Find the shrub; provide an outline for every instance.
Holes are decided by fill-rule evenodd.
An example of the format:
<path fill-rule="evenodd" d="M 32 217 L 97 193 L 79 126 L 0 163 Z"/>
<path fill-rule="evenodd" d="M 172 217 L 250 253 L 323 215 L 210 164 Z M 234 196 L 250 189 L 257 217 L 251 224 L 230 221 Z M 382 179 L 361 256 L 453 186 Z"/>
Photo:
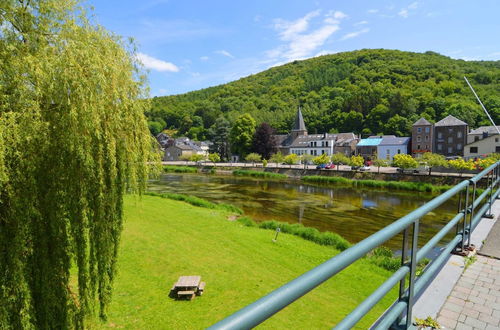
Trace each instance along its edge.
<path fill-rule="evenodd" d="M 164 172 L 186 173 L 195 173 L 198 171 L 197 168 L 186 166 L 174 166 L 168 165 L 163 167 Z"/>
<path fill-rule="evenodd" d="M 233 170 L 233 175 L 238 176 L 242 176 L 257 177 L 261 178 L 278 179 L 286 179 L 287 177 L 286 175 L 277 173 L 260 171 L 244 170 L 235 170 L 234 172 Z"/>
<path fill-rule="evenodd" d="M 245 226 L 250 227 L 257 227 L 257 225 L 251 218 L 244 216 L 246 217 L 241 217 L 236 220 L 238 222 Z"/>

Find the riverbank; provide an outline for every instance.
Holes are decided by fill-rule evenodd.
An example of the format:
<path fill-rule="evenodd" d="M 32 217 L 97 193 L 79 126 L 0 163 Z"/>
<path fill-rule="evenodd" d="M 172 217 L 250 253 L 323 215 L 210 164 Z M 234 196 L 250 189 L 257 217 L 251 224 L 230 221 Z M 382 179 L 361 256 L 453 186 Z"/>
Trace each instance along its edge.
<path fill-rule="evenodd" d="M 231 213 L 223 210 L 196 207 L 183 202 L 147 195 L 140 198 L 125 197 L 125 219 L 118 263 L 118 272 L 108 320 L 105 324 L 97 324 L 101 328 L 155 328 L 166 326 L 173 328 L 204 328 L 212 324 L 335 255 L 339 252 L 331 247 L 319 245 L 282 232 L 274 243 L 274 231 L 244 226 L 237 221 L 227 221 Z M 261 326 L 265 328 L 325 328 L 337 323 L 389 276 L 389 272 L 366 260 L 360 260 L 338 275 L 276 315 Z M 173 300 L 167 297 L 170 288 L 180 275 L 200 275 L 206 283 L 205 294 L 189 302 Z M 396 291 L 383 300 L 358 326 L 366 329 L 372 322 L 394 299 Z"/>

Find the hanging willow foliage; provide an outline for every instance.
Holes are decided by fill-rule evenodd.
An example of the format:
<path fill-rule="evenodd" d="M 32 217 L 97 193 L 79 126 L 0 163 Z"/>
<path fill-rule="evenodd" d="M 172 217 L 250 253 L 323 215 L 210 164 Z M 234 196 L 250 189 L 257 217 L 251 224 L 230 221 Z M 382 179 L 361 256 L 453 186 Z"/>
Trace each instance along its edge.
<path fill-rule="evenodd" d="M 123 196 L 125 192 L 141 192 L 145 187 L 149 162 L 155 157 L 151 150 L 151 140 L 143 113 L 147 106 L 145 89 L 132 47 L 100 27 L 90 24 L 76 0 L 0 0 L 0 329 L 55 329 L 82 328 L 88 315 L 98 313 L 103 319 L 110 300 L 122 224 Z"/>

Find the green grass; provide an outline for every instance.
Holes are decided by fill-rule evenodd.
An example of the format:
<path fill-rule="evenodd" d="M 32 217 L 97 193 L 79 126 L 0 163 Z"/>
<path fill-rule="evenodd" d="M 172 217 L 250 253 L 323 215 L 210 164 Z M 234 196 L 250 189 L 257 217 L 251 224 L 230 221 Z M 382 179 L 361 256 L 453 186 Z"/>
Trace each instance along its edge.
<path fill-rule="evenodd" d="M 163 168 L 164 172 L 184 173 L 197 173 L 198 169 L 195 167 L 185 166 L 165 165 Z"/>
<path fill-rule="evenodd" d="M 189 195 L 180 194 L 174 193 L 161 193 L 147 192 L 146 195 L 155 196 L 185 202 L 194 206 L 196 206 L 211 209 L 216 209 L 230 212 L 238 214 L 243 214 L 243 210 L 237 207 L 230 204 L 218 203 L 213 203 L 204 199 Z"/>
<path fill-rule="evenodd" d="M 361 187 L 378 188 L 396 190 L 415 191 L 422 192 L 443 193 L 453 186 L 441 185 L 434 185 L 430 183 L 415 182 L 395 181 L 369 180 L 355 180 L 342 177 L 330 176 L 305 176 L 301 178 L 304 182 L 317 183 L 321 183 L 343 185 L 349 185 L 355 187 Z"/>
<path fill-rule="evenodd" d="M 184 202 L 146 195 L 141 198 L 125 197 L 125 218 L 118 263 L 118 273 L 115 281 L 113 297 L 109 310 L 108 321 L 89 325 L 96 328 L 153 329 L 198 329 L 207 327 L 334 256 L 338 251 L 329 246 L 322 246 L 293 235 L 281 233 L 277 242 L 273 242 L 274 232 L 254 227 L 248 227 L 239 222 L 226 220 L 230 213 L 216 209 L 196 207 Z M 384 281 L 391 274 L 363 258 L 259 326 L 268 329 L 298 329 L 327 328 L 337 323 Z M 177 301 L 167 298 L 170 288 L 180 275 L 200 275 L 206 283 L 205 294 L 190 301 Z M 367 328 L 397 296 L 394 290 L 358 324 L 358 328 Z"/>
<path fill-rule="evenodd" d="M 260 171 L 246 170 L 234 170 L 232 175 L 239 176 L 244 176 L 261 178 L 272 179 L 288 179 L 287 175 L 277 173 Z"/>

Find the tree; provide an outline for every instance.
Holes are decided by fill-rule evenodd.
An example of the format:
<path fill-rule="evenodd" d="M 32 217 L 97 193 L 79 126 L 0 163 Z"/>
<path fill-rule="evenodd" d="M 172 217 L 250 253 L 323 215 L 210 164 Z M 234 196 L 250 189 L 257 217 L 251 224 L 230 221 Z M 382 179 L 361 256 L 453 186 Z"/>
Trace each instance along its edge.
<path fill-rule="evenodd" d="M 362 156 L 358 155 L 356 156 L 351 156 L 349 164 L 354 167 L 359 167 L 363 166 L 364 162 L 364 160 Z"/>
<path fill-rule="evenodd" d="M 260 155 L 256 153 L 249 153 L 245 158 L 246 161 L 252 162 L 253 165 L 255 165 L 255 162 L 260 162 L 262 159 L 261 155 Z"/>
<path fill-rule="evenodd" d="M 209 129 L 209 134 L 212 140 L 212 144 L 210 148 L 210 152 L 219 154 L 222 160 L 228 160 L 230 156 L 229 153 L 229 146 L 228 139 L 229 141 L 230 123 L 221 115 L 216 121 L 214 125 Z"/>
<path fill-rule="evenodd" d="M 279 151 L 277 153 L 273 154 L 270 158 L 270 162 L 274 162 L 277 165 L 284 162 L 284 158 L 285 158 L 283 154 Z"/>
<path fill-rule="evenodd" d="M 154 121 L 149 121 L 148 124 L 149 129 L 151 133 L 153 136 L 157 136 L 163 129 L 161 123 Z"/>
<path fill-rule="evenodd" d="M 253 151 L 261 155 L 265 159 L 269 159 L 276 150 L 276 140 L 274 136 L 274 131 L 272 127 L 268 124 L 264 122 L 256 128 L 255 133 L 253 137 L 252 148 Z"/>
<path fill-rule="evenodd" d="M 341 153 L 337 153 L 331 156 L 331 158 L 332 163 L 336 164 L 337 170 L 339 170 L 339 165 L 342 164 L 349 164 L 350 160 L 345 154 Z"/>
<path fill-rule="evenodd" d="M 441 166 L 444 167 L 448 167 L 448 163 L 443 155 L 433 153 L 429 152 L 427 152 L 423 154 L 421 159 L 424 164 L 429 167 L 429 171 L 428 174 L 431 175 L 432 168 Z"/>
<path fill-rule="evenodd" d="M 219 155 L 220 154 L 214 153 L 209 153 L 208 158 L 215 166 L 215 162 L 216 163 L 221 161 L 221 159 Z"/>
<path fill-rule="evenodd" d="M 232 152 L 237 154 L 242 157 L 245 157 L 249 152 L 252 146 L 252 143 L 255 130 L 255 120 L 248 114 L 244 114 L 237 118 L 230 132 L 229 136 L 231 144 Z"/>
<path fill-rule="evenodd" d="M 300 158 L 301 163 L 304 164 L 304 169 L 308 168 L 307 167 L 307 164 L 311 162 L 309 161 L 312 161 L 313 157 L 312 155 L 306 153 L 306 154 L 301 155 Z"/>
<path fill-rule="evenodd" d="M 473 170 L 475 167 L 474 161 L 471 159 L 467 161 L 466 162 L 463 158 L 459 157 L 459 158 L 451 160 L 448 161 L 450 166 L 457 170 L 460 174 L 460 176 L 462 175 L 465 170 Z"/>
<path fill-rule="evenodd" d="M 378 167 L 378 172 L 376 173 L 380 173 L 380 167 L 385 167 L 389 166 L 389 161 L 385 159 L 377 158 L 375 158 L 374 162 L 373 160 L 373 165 Z"/>
<path fill-rule="evenodd" d="M 410 155 L 406 154 L 398 154 L 393 157 L 393 166 L 398 167 L 404 170 L 405 169 L 415 168 L 418 166 L 418 162 Z"/>
<path fill-rule="evenodd" d="M 290 169 L 291 167 L 291 165 L 297 164 L 299 160 L 299 156 L 295 154 L 292 153 L 284 157 L 284 163 L 290 165 Z"/>
<path fill-rule="evenodd" d="M 104 320 L 110 302 L 122 225 L 124 192 L 144 192 L 148 176 L 149 163 L 159 160 L 158 155 L 151 155 L 152 141 L 144 115 L 149 106 L 140 68 L 132 47 L 102 28 L 91 25 L 74 1 L 66 0 L 2 1 L 0 12 L 0 147 L 0 328 L 25 329 L 31 328 L 48 329 L 84 328 L 84 318 L 96 310 Z"/>
<path fill-rule="evenodd" d="M 316 157 L 312 160 L 315 165 L 325 164 L 329 162 L 330 160 L 329 156 L 327 154 L 323 154 Z"/>
<path fill-rule="evenodd" d="M 200 154 L 192 154 L 189 158 L 189 160 L 196 163 L 200 162 L 205 159 L 205 156 Z"/>

